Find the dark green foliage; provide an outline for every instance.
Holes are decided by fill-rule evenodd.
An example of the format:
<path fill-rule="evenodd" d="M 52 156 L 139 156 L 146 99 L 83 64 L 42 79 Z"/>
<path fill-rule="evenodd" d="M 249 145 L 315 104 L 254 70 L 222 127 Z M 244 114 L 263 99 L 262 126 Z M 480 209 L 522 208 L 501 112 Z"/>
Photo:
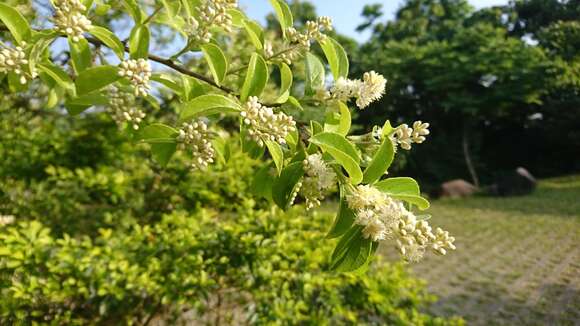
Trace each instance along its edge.
<path fill-rule="evenodd" d="M 471 179 L 465 160 L 464 142 L 484 184 L 489 182 L 497 171 L 508 170 L 523 165 L 539 176 L 567 173 L 578 170 L 578 153 L 571 144 L 578 144 L 578 136 L 571 122 L 578 120 L 580 73 L 578 62 L 578 21 L 572 18 L 578 2 L 540 1 L 519 1 L 508 6 L 482 9 L 476 12 L 464 0 L 408 0 L 401 6 L 394 21 L 384 23 L 379 21 L 380 7 L 367 7 L 363 13 L 369 21 L 360 28 L 371 28 L 373 33 L 370 41 L 362 45 L 359 58 L 354 58 L 352 67 L 356 74 L 373 69 L 389 78 L 387 97 L 358 115 L 358 122 L 364 125 L 376 124 L 388 118 L 396 122 L 418 120 L 428 121 L 433 126 L 428 145 L 414 147 L 408 158 L 403 172 L 433 184 L 459 177 Z M 528 25 L 534 41 L 518 37 L 514 27 Z M 546 161 L 545 152 L 560 159 Z M 541 6 L 560 8 L 551 11 Z M 545 9 L 532 10 L 538 6 Z"/>

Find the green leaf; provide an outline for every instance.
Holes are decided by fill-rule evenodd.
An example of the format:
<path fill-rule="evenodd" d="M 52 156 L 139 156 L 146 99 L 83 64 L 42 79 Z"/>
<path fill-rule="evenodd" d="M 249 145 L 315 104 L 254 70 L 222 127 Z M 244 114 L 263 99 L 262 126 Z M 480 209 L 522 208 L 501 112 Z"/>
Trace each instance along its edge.
<path fill-rule="evenodd" d="M 242 128 L 243 132 L 241 136 L 242 151 L 247 154 L 248 154 L 249 157 L 256 160 L 262 158 L 265 152 L 265 148 L 264 147 L 259 145 L 258 143 L 247 136 L 247 130 Z"/>
<path fill-rule="evenodd" d="M 228 63 L 226 58 L 224 54 L 220 48 L 217 45 L 210 43 L 203 45 L 200 47 L 204 54 L 204 57 L 208 63 L 211 72 L 213 76 L 215 82 L 219 85 L 223 82 L 227 75 L 228 69 Z"/>
<path fill-rule="evenodd" d="M 138 137 L 142 141 L 150 143 L 152 153 L 155 160 L 162 166 L 166 166 L 169 161 L 175 152 L 177 147 L 176 139 L 175 138 L 179 131 L 169 126 L 161 124 L 153 124 L 144 128 L 139 132 Z M 159 140 L 166 140 L 165 142 L 157 141 Z"/>
<path fill-rule="evenodd" d="M 429 208 L 430 204 L 426 199 L 420 196 L 420 190 L 418 184 L 413 178 L 401 177 L 399 178 L 390 178 L 377 182 L 374 186 L 379 190 L 394 198 L 405 201 L 416 206 L 422 210 Z"/>
<path fill-rule="evenodd" d="M 333 225 L 330 231 L 327 235 L 327 238 L 335 238 L 340 236 L 346 233 L 351 227 L 355 219 L 355 215 L 353 211 L 348 207 L 348 204 L 342 190 L 341 191 L 341 196 L 339 208 L 338 212 Z"/>
<path fill-rule="evenodd" d="M 215 150 L 217 156 L 220 161 L 224 164 L 225 164 L 229 161 L 230 155 L 230 148 L 229 143 L 225 138 L 221 137 L 219 138 L 215 138 L 212 140 L 212 144 Z"/>
<path fill-rule="evenodd" d="M 127 11 L 133 18 L 136 23 L 136 24 L 140 24 L 143 20 L 143 14 L 137 2 L 137 0 L 124 0 L 122 1 Z"/>
<path fill-rule="evenodd" d="M 222 113 L 239 112 L 241 108 L 239 104 L 230 98 L 221 95 L 211 94 L 209 95 L 204 95 L 197 97 L 190 101 L 183 104 L 182 107 L 180 117 L 180 121 L 187 121 L 199 116 L 204 116 Z"/>
<path fill-rule="evenodd" d="M 32 37 L 32 31 L 26 19 L 21 15 L 19 11 L 12 7 L 5 4 L 0 3 L 0 19 L 8 29 L 18 44 L 20 45 L 24 42 L 29 42 Z"/>
<path fill-rule="evenodd" d="M 324 130 L 323 126 L 318 122 L 314 120 L 311 120 L 310 123 L 310 129 L 311 135 L 315 135 L 323 132 Z"/>
<path fill-rule="evenodd" d="M 280 145 L 276 142 L 270 140 L 266 140 L 265 143 L 274 162 L 278 172 L 279 176 L 283 168 L 284 162 L 284 157 L 282 149 Z"/>
<path fill-rule="evenodd" d="M 184 103 L 181 107 L 180 121 L 186 121 L 202 116 L 207 116 L 224 113 L 239 112 L 240 108 L 238 104 L 231 99 L 221 95 L 210 94 L 197 97 L 190 101 Z"/>
<path fill-rule="evenodd" d="M 326 57 L 335 80 L 338 80 L 340 77 L 347 78 L 349 70 L 349 61 L 346 52 L 342 46 L 335 40 L 333 38 L 327 37 L 326 40 L 320 43 L 322 49 Z"/>
<path fill-rule="evenodd" d="M 353 184 L 358 184 L 362 181 L 363 175 L 359 165 L 360 163 L 360 157 L 354 145 L 347 140 L 344 136 L 335 133 L 325 132 L 314 135 L 310 140 L 310 141 L 320 147 L 324 151 L 331 155 L 348 173 Z"/>
<path fill-rule="evenodd" d="M 49 62 L 45 62 L 43 63 L 38 63 L 37 68 L 41 71 L 47 74 L 51 78 L 61 87 L 67 90 L 70 90 L 74 92 L 75 88 L 74 89 L 74 84 L 72 80 L 68 74 L 60 67 Z"/>
<path fill-rule="evenodd" d="M 173 80 L 171 75 L 166 74 L 162 73 L 156 73 L 151 76 L 151 80 L 159 83 L 165 86 L 177 94 L 181 97 L 184 97 L 184 90 L 182 86 Z"/>
<path fill-rule="evenodd" d="M 92 56 L 88 42 L 86 39 L 82 38 L 77 42 L 73 42 L 70 38 L 68 40 L 72 62 L 72 64 L 74 69 L 77 74 L 83 71 L 92 65 Z"/>
<path fill-rule="evenodd" d="M 279 63 L 278 66 L 280 71 L 281 81 L 279 97 L 276 99 L 276 103 L 285 103 L 289 98 L 290 94 L 290 90 L 292 86 L 293 80 L 293 76 L 292 72 L 290 68 L 287 64 L 283 63 Z"/>
<path fill-rule="evenodd" d="M 300 180 L 304 174 L 303 162 L 295 162 L 288 165 L 283 169 L 280 175 L 274 182 L 272 189 L 272 197 L 275 203 L 281 208 L 285 210 L 290 206 L 291 202 L 292 196 L 297 189 L 297 185 Z"/>
<path fill-rule="evenodd" d="M 236 27 L 237 28 L 244 28 L 244 22 L 247 18 L 247 17 L 243 12 L 238 9 L 232 8 L 231 8 L 227 10 L 228 14 L 232 17 L 232 26 Z"/>
<path fill-rule="evenodd" d="M 381 137 L 384 138 L 390 136 L 395 130 L 395 128 L 393 128 L 389 120 L 386 120 L 382 128 L 382 130 Z"/>
<path fill-rule="evenodd" d="M 325 120 L 324 130 L 328 132 L 333 132 L 345 136 L 349 133 L 351 125 L 351 116 L 350 111 L 347 105 L 342 102 L 338 102 L 335 108 L 329 106 L 329 110 L 327 113 L 326 122 Z M 336 107 L 340 111 L 336 112 Z"/>
<path fill-rule="evenodd" d="M 121 41 L 118 39 L 116 35 L 107 29 L 99 26 L 92 26 L 89 31 L 90 33 L 102 42 L 108 47 L 113 50 L 114 53 L 118 56 L 121 61 L 124 57 L 124 52 L 125 48 Z"/>
<path fill-rule="evenodd" d="M 300 111 L 304 111 L 304 109 L 299 101 L 299 100 L 292 96 L 289 96 L 287 102 L 288 103 L 294 107 L 300 110 Z"/>
<path fill-rule="evenodd" d="M 105 105 L 109 104 L 109 98 L 105 95 L 99 93 L 98 91 L 94 93 L 86 94 L 81 96 L 69 99 L 64 104 L 68 111 L 72 115 L 76 115 L 81 113 L 87 109 L 92 106 L 101 105 Z"/>
<path fill-rule="evenodd" d="M 118 68 L 114 66 L 99 66 L 91 68 L 85 70 L 79 74 L 76 80 L 76 88 L 78 95 L 86 94 L 103 88 L 115 82 L 121 78 L 118 73 Z"/>
<path fill-rule="evenodd" d="M 316 90 L 323 87 L 325 82 L 325 69 L 322 63 L 319 58 L 315 55 L 308 52 L 305 58 L 306 78 L 305 95 L 311 95 L 315 94 Z"/>
<path fill-rule="evenodd" d="M 106 15 L 111 8 L 111 6 L 107 4 L 99 3 L 97 3 L 95 10 L 95 14 L 101 16 L 102 16 Z"/>
<path fill-rule="evenodd" d="M 262 27 L 256 22 L 252 20 L 247 19 L 243 21 L 243 23 L 244 27 L 252 44 L 256 47 L 257 50 L 262 50 L 264 46 L 264 33 Z"/>
<path fill-rule="evenodd" d="M 253 53 L 251 57 L 244 83 L 241 92 L 240 99 L 242 102 L 246 102 L 249 96 L 255 96 L 259 97 L 263 91 L 268 81 L 269 76 L 269 72 L 267 64 L 263 58 L 258 53 Z"/>
<path fill-rule="evenodd" d="M 48 58 L 47 52 L 47 50 L 50 45 L 54 40 L 57 35 L 52 33 L 48 34 L 44 34 L 38 33 L 29 55 L 29 65 L 31 68 L 36 66 L 36 63 L 43 60 L 44 57 Z"/>
<path fill-rule="evenodd" d="M 129 41 L 129 47 L 130 57 L 133 59 L 143 58 L 147 58 L 149 51 L 150 37 L 150 33 L 149 28 L 145 25 L 137 25 L 132 29 Z"/>
<path fill-rule="evenodd" d="M 373 242 L 369 239 L 364 239 L 361 232 L 363 227 L 357 225 L 349 229 L 343 236 L 338 243 L 332 255 L 332 259 L 330 269 L 334 271 L 343 272 L 351 272 L 363 267 L 368 260 L 373 249 Z"/>
<path fill-rule="evenodd" d="M 169 18 L 175 18 L 178 14 L 181 8 L 181 3 L 178 1 L 173 0 L 171 1 L 166 0 L 162 0 L 163 6 L 164 4 L 165 11 Z"/>
<path fill-rule="evenodd" d="M 272 197 L 272 191 L 273 181 L 276 177 L 270 173 L 272 166 L 270 165 L 266 165 L 258 170 L 255 174 L 254 178 L 250 187 L 250 189 L 255 196 L 265 198 L 271 201 Z"/>
<path fill-rule="evenodd" d="M 281 0 L 269 0 L 275 12 L 281 27 L 282 32 L 285 38 L 286 36 L 286 30 L 294 25 L 292 13 L 288 5 L 285 1 Z"/>
<path fill-rule="evenodd" d="M 392 163 L 395 155 L 393 143 L 389 137 L 385 137 L 381 145 L 375 154 L 369 165 L 367 167 L 364 172 L 363 179 L 363 183 L 371 184 L 380 179 L 385 173 Z"/>
<path fill-rule="evenodd" d="M 404 195 L 411 195 L 420 196 L 420 188 L 418 184 L 414 179 L 407 177 L 396 177 L 394 178 L 389 178 L 381 181 L 376 184 L 375 187 L 383 192 L 387 192 L 391 194 Z"/>

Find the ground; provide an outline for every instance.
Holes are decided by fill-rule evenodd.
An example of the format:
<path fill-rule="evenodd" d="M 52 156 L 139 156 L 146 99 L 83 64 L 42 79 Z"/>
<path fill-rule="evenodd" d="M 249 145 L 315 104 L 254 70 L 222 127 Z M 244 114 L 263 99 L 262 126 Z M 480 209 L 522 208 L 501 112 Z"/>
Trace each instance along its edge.
<path fill-rule="evenodd" d="M 445 257 L 428 256 L 421 262 L 410 267 L 414 274 L 426 280 L 430 291 L 439 297 L 439 301 L 429 308 L 429 312 L 444 316 L 460 315 L 471 325 L 580 325 L 580 176 L 542 181 L 534 194 L 529 196 L 508 198 L 477 197 L 461 200 L 436 200 L 429 211 L 433 216 L 430 222 L 450 231 L 456 238 L 457 250 Z"/>

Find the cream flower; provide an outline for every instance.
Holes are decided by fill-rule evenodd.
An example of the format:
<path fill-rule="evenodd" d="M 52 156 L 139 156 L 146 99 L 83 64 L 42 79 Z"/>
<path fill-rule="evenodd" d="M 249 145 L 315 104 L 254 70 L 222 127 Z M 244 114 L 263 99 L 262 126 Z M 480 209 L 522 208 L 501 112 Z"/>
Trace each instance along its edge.
<path fill-rule="evenodd" d="M 121 62 L 119 72 L 119 76 L 124 77 L 130 81 L 134 88 L 135 96 L 147 96 L 151 88 L 149 83 L 151 76 L 152 72 L 151 67 L 149 63 L 146 59 L 141 58 L 139 59 L 132 59 Z"/>
<path fill-rule="evenodd" d="M 215 152 L 210 140 L 210 134 L 207 126 L 203 121 L 200 120 L 189 123 L 184 123 L 179 131 L 177 138 L 179 144 L 179 148 L 183 150 L 190 149 L 193 155 L 192 168 L 202 170 L 208 167 L 208 165 L 214 162 Z"/>
<path fill-rule="evenodd" d="M 264 146 L 264 141 L 268 140 L 276 142 L 280 144 L 285 144 L 285 137 L 293 130 L 295 130 L 295 121 L 289 116 L 282 112 L 274 113 L 273 109 L 260 104 L 257 97 L 250 97 L 240 113 L 244 124 L 248 127 L 248 133 L 251 138 L 257 142 L 260 146 Z"/>
<path fill-rule="evenodd" d="M 19 76 L 19 80 L 21 84 L 25 84 L 29 81 L 37 77 L 37 70 L 33 67 L 29 67 L 29 62 L 23 48 L 19 46 L 12 48 L 0 43 L 0 72 L 7 73 L 11 72 Z"/>
<path fill-rule="evenodd" d="M 85 14 L 87 7 L 79 0 L 55 0 L 53 1 L 55 8 L 54 21 L 56 30 L 69 36 L 74 42 L 78 42 L 83 37 L 83 33 L 87 32 L 91 28 L 92 24 Z"/>
<path fill-rule="evenodd" d="M 140 124 L 146 115 L 140 108 L 136 107 L 135 98 L 130 94 L 121 91 L 113 87 L 109 93 L 110 98 L 108 110 L 112 118 L 120 127 L 126 123 L 130 124 L 134 130 L 138 130 Z"/>

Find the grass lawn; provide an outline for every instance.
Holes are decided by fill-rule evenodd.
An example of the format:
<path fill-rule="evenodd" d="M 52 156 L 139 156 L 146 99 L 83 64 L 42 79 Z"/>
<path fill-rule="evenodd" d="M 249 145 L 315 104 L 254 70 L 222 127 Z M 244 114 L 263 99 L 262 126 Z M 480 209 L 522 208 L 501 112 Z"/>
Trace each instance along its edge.
<path fill-rule="evenodd" d="M 445 200 L 435 201 L 429 211 L 433 216 L 431 223 L 449 230 L 456 238 L 458 250 L 445 257 L 437 257 L 430 255 L 420 263 L 409 266 L 414 274 L 427 280 L 428 287 L 440 300 L 429 308 L 430 312 L 445 316 L 462 315 L 470 325 L 580 325 L 580 176 L 543 180 L 534 194 L 529 196 L 506 198 L 477 197 L 461 200 Z M 384 249 L 386 256 L 397 257 L 391 250 Z"/>

